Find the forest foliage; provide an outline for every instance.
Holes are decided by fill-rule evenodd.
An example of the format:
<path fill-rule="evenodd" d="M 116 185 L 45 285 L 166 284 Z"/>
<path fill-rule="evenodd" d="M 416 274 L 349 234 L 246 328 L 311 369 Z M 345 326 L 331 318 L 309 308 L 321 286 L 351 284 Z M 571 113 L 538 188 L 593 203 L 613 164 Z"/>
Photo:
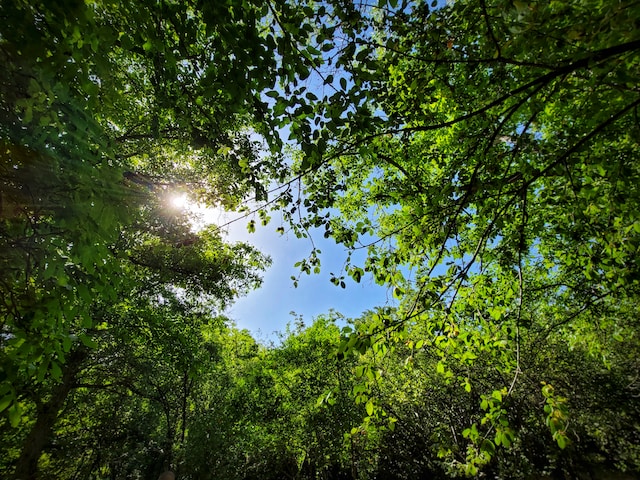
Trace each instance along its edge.
<path fill-rule="evenodd" d="M 633 478 L 640 474 L 639 345 L 640 152 L 640 7 L 632 1 L 576 0 L 460 0 L 446 3 L 402 0 L 355 2 L 341 0 L 105 1 L 17 2 L 0 3 L 0 293 L 0 475 L 9 478 L 152 478 L 169 468 L 185 479 L 326 479 L 491 477 L 496 478 Z M 305 274 L 320 274 L 340 289 L 368 279 L 388 288 L 397 305 L 373 305 L 358 318 L 346 319 L 331 309 L 308 325 L 298 317 L 275 345 L 262 345 L 224 316 L 224 308 L 259 284 L 271 261 L 249 244 L 229 241 L 216 224 L 197 231 L 189 214 L 171 203 L 174 195 L 245 214 L 249 229 L 278 217 L 277 230 L 312 240 L 308 258 L 291 259 L 301 272 L 292 283 L 304 282 Z M 324 272 L 316 234 L 345 247 L 343 271 Z"/>

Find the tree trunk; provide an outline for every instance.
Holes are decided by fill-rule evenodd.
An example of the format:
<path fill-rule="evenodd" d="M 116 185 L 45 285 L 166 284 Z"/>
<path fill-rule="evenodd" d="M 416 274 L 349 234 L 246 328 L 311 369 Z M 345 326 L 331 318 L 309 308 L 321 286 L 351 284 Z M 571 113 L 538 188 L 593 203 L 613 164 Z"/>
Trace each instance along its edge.
<path fill-rule="evenodd" d="M 69 393 L 72 389 L 81 365 L 88 353 L 84 348 L 70 353 L 66 364 L 62 366 L 63 370 L 62 381 L 53 387 L 50 399 L 37 408 L 37 416 L 36 421 L 25 440 L 18 460 L 13 479 L 18 480 L 35 480 L 37 476 L 37 464 L 43 450 L 50 439 L 52 431 L 60 411 L 64 405 Z"/>

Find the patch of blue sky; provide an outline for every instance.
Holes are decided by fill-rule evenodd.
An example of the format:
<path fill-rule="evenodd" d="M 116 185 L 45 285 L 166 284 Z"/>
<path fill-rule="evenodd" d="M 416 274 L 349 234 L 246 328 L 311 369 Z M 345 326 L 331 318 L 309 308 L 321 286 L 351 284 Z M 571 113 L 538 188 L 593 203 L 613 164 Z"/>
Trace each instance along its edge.
<path fill-rule="evenodd" d="M 265 343 L 278 341 L 278 332 L 284 332 L 288 323 L 294 320 L 291 312 L 303 317 L 305 323 L 310 324 L 312 320 L 333 310 L 349 318 L 357 318 L 364 312 L 378 306 L 395 305 L 396 301 L 388 288 L 376 284 L 369 275 L 364 275 L 359 284 L 347 279 L 345 289 L 330 283 L 330 273 L 347 276 L 344 270 L 348 251 L 342 246 L 338 245 L 331 239 L 325 239 L 321 229 L 310 230 L 315 247 L 321 251 L 322 270 L 320 274 L 302 275 L 296 288 L 291 277 L 298 277 L 301 272 L 293 264 L 298 260 L 307 257 L 313 247 L 310 239 L 298 238 L 291 233 L 279 234 L 276 230 L 277 224 L 271 223 L 266 226 L 257 226 L 254 233 L 249 233 L 246 226 L 249 219 L 245 218 L 228 224 L 225 228 L 229 241 L 242 241 L 252 244 L 259 250 L 272 258 L 273 265 L 264 272 L 262 287 L 237 300 L 225 313 L 240 328 L 249 330 L 256 339 Z M 352 263 L 363 263 L 366 251 L 352 254 Z M 219 212 L 218 224 L 223 224 L 234 218 L 227 213 Z"/>

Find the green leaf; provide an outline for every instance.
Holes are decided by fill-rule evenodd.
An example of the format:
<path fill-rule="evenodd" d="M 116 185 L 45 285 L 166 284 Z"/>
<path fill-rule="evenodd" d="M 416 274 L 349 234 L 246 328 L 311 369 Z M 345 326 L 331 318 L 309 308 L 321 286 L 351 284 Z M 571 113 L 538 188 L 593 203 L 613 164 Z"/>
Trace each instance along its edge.
<path fill-rule="evenodd" d="M 480 447 L 481 451 L 487 453 L 492 458 L 495 454 L 495 447 L 494 443 L 489 440 L 484 440 L 481 445 Z"/>
<path fill-rule="evenodd" d="M 390 417 L 388 421 L 388 427 L 391 431 L 395 431 L 395 428 L 397 420 L 398 419 Z"/>
<path fill-rule="evenodd" d="M 558 445 L 559 448 L 562 449 L 566 448 L 567 442 L 566 436 L 562 434 L 558 434 L 557 436 L 556 434 L 556 441 Z"/>
<path fill-rule="evenodd" d="M 21 421 L 22 413 L 22 409 L 18 403 L 13 403 L 8 410 L 8 414 L 10 425 L 14 428 L 18 427 Z"/>
<path fill-rule="evenodd" d="M 90 348 L 94 349 L 98 348 L 98 343 L 89 336 L 85 334 L 79 334 L 78 337 L 82 343 L 84 345 Z"/>
<path fill-rule="evenodd" d="M 1 412 L 7 409 L 12 403 L 15 399 L 14 395 L 9 394 L 4 396 L 0 399 L 0 412 Z"/>
<path fill-rule="evenodd" d="M 51 361 L 50 365 L 51 371 L 51 375 L 53 379 L 58 380 L 62 377 L 62 372 L 61 368 L 56 361 Z"/>
<path fill-rule="evenodd" d="M 84 313 L 86 314 L 81 315 L 81 324 L 83 328 L 88 329 L 92 328 L 93 326 L 93 318 L 88 313 Z"/>
<path fill-rule="evenodd" d="M 368 401 L 366 404 L 366 411 L 368 416 L 370 416 L 373 414 L 374 408 L 372 401 Z"/>

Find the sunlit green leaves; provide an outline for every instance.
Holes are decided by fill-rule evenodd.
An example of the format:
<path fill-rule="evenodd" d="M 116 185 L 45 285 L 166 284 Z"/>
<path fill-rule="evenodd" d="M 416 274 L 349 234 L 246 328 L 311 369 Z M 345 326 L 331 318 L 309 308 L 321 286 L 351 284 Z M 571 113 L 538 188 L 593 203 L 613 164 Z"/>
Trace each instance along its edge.
<path fill-rule="evenodd" d="M 136 372 L 150 363 L 143 353 L 150 344 L 161 364 L 153 380 L 169 390 L 180 374 L 188 381 L 210 372 L 212 400 L 188 411 L 204 421 L 190 445 L 208 463 L 205 446 L 215 436 L 218 447 L 246 467 L 256 458 L 283 458 L 281 476 L 296 476 L 314 460 L 318 478 L 337 465 L 361 477 L 382 478 L 401 471 L 414 477 L 486 474 L 508 478 L 572 463 L 560 455 L 583 454 L 580 438 L 597 447 L 589 458 L 623 452 L 611 462 L 637 469 L 637 455 L 625 442 L 634 435 L 620 420 L 600 410 L 590 391 L 611 399 L 629 426 L 637 415 L 625 398 L 636 398 L 638 259 L 640 240 L 638 146 L 638 6 L 628 1 L 508 2 L 398 2 L 392 0 L 366 6 L 350 2 L 237 2 L 80 2 L 66 9 L 20 2 L 2 3 L 1 193 L 3 372 L 0 381 L 0 409 L 7 425 L 31 425 L 36 408 L 68 374 L 68 358 L 85 347 L 106 355 L 95 364 L 125 359 Z M 269 208 L 279 209 L 294 234 L 307 239 L 316 228 L 348 250 L 344 270 L 326 273 L 336 287 L 371 280 L 386 287 L 397 308 L 381 308 L 339 327 L 298 328 L 274 354 L 258 354 L 240 334 L 222 348 L 230 365 L 211 372 L 179 359 L 203 362 L 196 337 L 179 334 L 183 317 L 170 329 L 181 342 L 152 343 L 163 335 L 156 309 L 138 310 L 129 301 L 169 302 L 183 312 L 206 301 L 221 306 L 260 282 L 257 273 L 269 261 L 246 245 L 226 245 L 214 230 L 192 233 L 187 219 L 164 209 L 164 192 L 177 186 L 201 202 L 235 208 L 251 199 L 259 204 L 247 218 L 249 232 L 270 222 Z M 302 274 L 321 273 L 321 251 L 316 248 L 294 265 Z M 188 373 L 174 371 L 158 352 L 170 353 Z M 557 395 L 551 385 L 575 385 L 582 393 Z M 128 412 L 152 411 L 152 399 L 145 397 Z M 173 409 L 189 404 L 169 395 L 162 400 Z M 135 347 L 121 358 L 115 337 Z M 115 327 L 135 317 L 140 319 L 131 329 Z M 338 439 L 326 446 L 317 430 Z M 229 459 L 190 473 L 216 470 Z M 350 255 L 358 250 L 367 256 L 357 264 Z M 318 412 L 335 414 L 329 427 Z M 222 406 L 229 418 L 208 414 Z M 122 398 L 137 396 L 131 383 Z"/>
<path fill-rule="evenodd" d="M 544 411 L 546 415 L 545 423 L 548 426 L 553 438 L 561 449 L 565 448 L 569 442 L 566 429 L 569 422 L 569 417 L 567 405 L 567 398 L 555 394 L 555 390 L 552 385 L 543 382 L 542 393 L 545 398 L 546 403 L 544 407 Z"/>

